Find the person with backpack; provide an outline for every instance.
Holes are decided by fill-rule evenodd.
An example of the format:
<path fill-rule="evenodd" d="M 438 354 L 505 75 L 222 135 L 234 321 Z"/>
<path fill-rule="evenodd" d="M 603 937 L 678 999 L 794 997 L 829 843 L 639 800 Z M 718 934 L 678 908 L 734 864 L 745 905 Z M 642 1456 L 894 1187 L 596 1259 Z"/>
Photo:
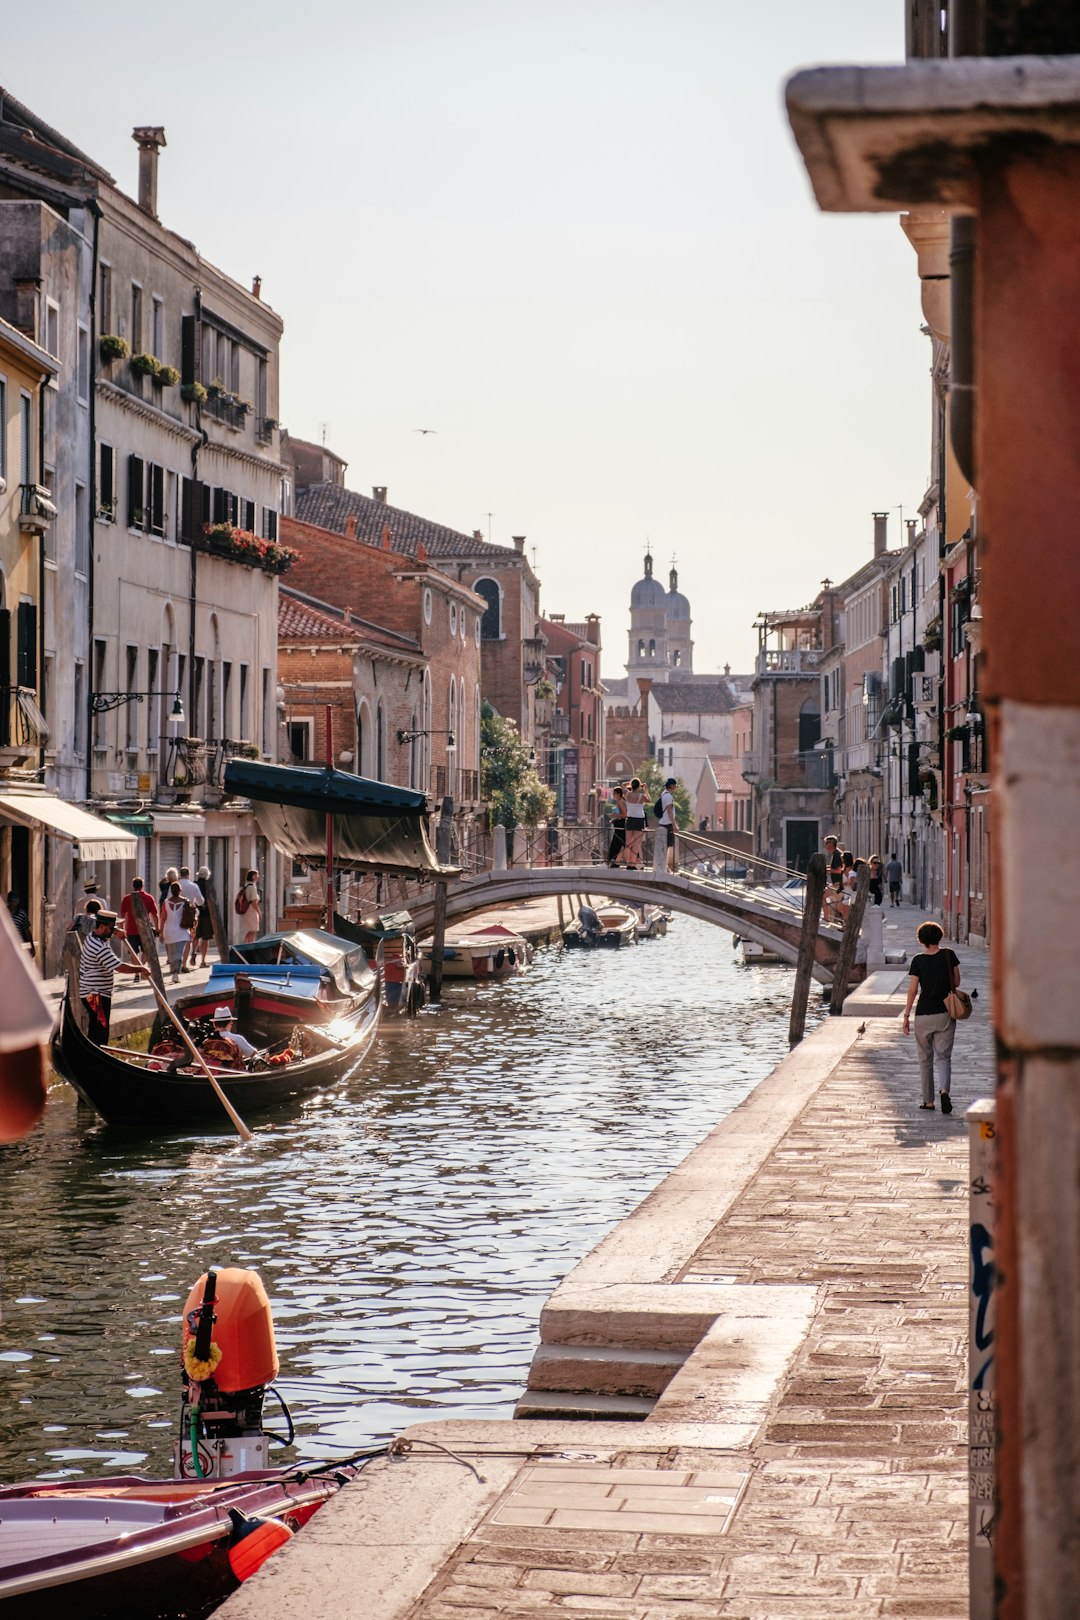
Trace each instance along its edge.
<path fill-rule="evenodd" d="M 253 943 L 262 932 L 262 919 L 261 912 L 262 898 L 259 886 L 259 874 L 257 869 L 249 869 L 246 874 L 245 881 L 237 893 L 234 903 L 235 913 L 244 919 L 245 933 L 243 943 Z"/>
<path fill-rule="evenodd" d="M 657 836 L 666 840 L 664 863 L 666 870 L 674 870 L 676 822 L 673 790 L 677 785 L 677 778 L 668 778 L 665 783 L 663 790 L 654 807 L 654 813 L 659 824 Z"/>
<path fill-rule="evenodd" d="M 179 884 L 182 896 L 189 906 L 185 914 L 190 935 L 181 966 L 181 973 L 195 969 L 195 933 L 198 925 L 200 912 L 204 904 L 204 897 L 201 890 L 192 878 L 189 865 L 182 865 L 179 872 Z"/>
<path fill-rule="evenodd" d="M 646 796 L 639 778 L 634 777 L 625 795 L 626 809 L 626 865 L 628 869 L 640 869 L 642 865 L 642 849 L 646 818 Z"/>

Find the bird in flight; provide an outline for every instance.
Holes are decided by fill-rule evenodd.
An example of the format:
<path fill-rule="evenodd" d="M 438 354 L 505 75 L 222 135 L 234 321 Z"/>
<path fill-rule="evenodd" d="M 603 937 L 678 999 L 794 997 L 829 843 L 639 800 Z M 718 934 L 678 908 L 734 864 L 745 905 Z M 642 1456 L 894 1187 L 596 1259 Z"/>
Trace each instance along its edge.
<path fill-rule="evenodd" d="M 437 433 L 438 430 L 424 428 L 412 430 L 415 432 L 423 435 Z"/>

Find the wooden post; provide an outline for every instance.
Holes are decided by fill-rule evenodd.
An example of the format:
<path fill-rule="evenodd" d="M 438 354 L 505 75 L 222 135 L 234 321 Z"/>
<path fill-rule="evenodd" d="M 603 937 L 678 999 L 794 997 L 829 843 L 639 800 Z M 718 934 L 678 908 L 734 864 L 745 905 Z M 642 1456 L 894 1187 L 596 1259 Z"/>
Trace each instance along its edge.
<path fill-rule="evenodd" d="M 152 931 L 143 895 L 137 891 L 131 891 L 132 911 L 140 943 L 146 962 L 154 981 L 163 994 L 165 989 L 158 951 L 158 942 Z"/>
<path fill-rule="evenodd" d="M 431 952 L 431 970 L 429 982 L 429 998 L 432 1003 L 439 1003 L 441 999 L 446 913 L 447 885 L 446 880 L 437 880 L 435 887 L 432 947 Z"/>
<path fill-rule="evenodd" d="M 436 855 L 441 865 L 448 865 L 451 857 L 451 848 L 454 802 L 452 796 L 445 796 L 442 801 L 440 817 L 436 831 Z"/>
<path fill-rule="evenodd" d="M 560 933 L 564 927 L 564 920 L 563 897 L 560 893 L 557 897 L 558 920 Z"/>
<path fill-rule="evenodd" d="M 213 930 L 215 943 L 221 962 L 227 962 L 229 949 L 227 935 L 213 877 L 198 881 L 204 895 Z"/>
<path fill-rule="evenodd" d="M 803 919 L 789 1024 L 789 1046 L 794 1047 L 804 1036 L 806 1012 L 820 924 L 822 903 L 827 875 L 825 856 L 816 852 L 810 859 L 807 873 Z"/>
<path fill-rule="evenodd" d="M 327 933 L 334 934 L 335 897 L 334 876 L 334 820 L 332 811 L 328 810 L 325 819 L 326 865 L 326 877 L 325 928 Z M 334 768 L 333 747 L 333 706 L 327 703 L 324 710 L 325 720 L 325 742 L 326 764 L 331 774 Z"/>
<path fill-rule="evenodd" d="M 63 964 L 67 985 L 67 995 L 71 1012 L 81 1032 L 85 1035 L 87 1028 L 86 1010 L 79 995 L 79 967 L 81 952 L 81 940 L 76 930 L 72 929 L 66 934 L 63 947 Z"/>
<path fill-rule="evenodd" d="M 837 1016 L 841 1014 L 853 963 L 867 900 L 869 885 L 869 865 L 864 865 L 859 872 L 855 893 L 847 911 L 838 961 L 834 972 L 830 1000 L 830 1015 Z"/>

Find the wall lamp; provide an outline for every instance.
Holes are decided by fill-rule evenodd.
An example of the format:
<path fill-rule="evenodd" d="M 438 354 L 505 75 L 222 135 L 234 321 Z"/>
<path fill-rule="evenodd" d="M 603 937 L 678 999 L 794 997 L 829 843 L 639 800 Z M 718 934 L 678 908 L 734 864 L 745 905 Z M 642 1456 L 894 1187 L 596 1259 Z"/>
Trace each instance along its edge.
<path fill-rule="evenodd" d="M 455 738 L 453 730 L 415 730 L 399 729 L 396 734 L 398 743 L 403 745 L 419 738 L 437 735 L 443 735 L 447 737 L 447 748 L 455 748 Z"/>
<path fill-rule="evenodd" d="M 90 705 L 92 714 L 98 714 L 114 710 L 129 702 L 141 702 L 147 698 L 155 698 L 163 695 L 158 691 L 136 692 L 127 691 L 123 692 L 91 692 L 90 697 Z M 185 725 L 185 717 L 179 691 L 175 695 L 168 719 L 169 730 L 180 729 Z"/>

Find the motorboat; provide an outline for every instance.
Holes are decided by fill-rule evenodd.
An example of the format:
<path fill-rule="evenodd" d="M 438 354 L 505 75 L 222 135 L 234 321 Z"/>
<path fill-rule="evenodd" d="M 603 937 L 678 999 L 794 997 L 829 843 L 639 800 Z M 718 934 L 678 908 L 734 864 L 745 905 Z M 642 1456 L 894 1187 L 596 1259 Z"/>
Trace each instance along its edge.
<path fill-rule="evenodd" d="M 524 972 L 532 958 L 532 949 L 523 936 L 499 923 L 483 928 L 446 936 L 443 951 L 443 978 L 463 978 L 481 980 L 500 979 Z M 422 943 L 421 952 L 424 971 L 430 975 L 432 941 Z"/>
<path fill-rule="evenodd" d="M 180 1418 L 171 1480 L 124 1475 L 92 1479 L 50 1479 L 0 1486 L 0 1600 L 6 1620 L 51 1620 L 68 1612 L 83 1620 L 114 1620 L 118 1614 L 156 1620 L 201 1620 L 252 1574 L 383 1447 L 373 1447 L 341 1461 L 320 1461 L 283 1469 L 268 1468 L 268 1447 L 275 1438 L 285 1445 L 294 1439 L 292 1420 L 279 1395 L 288 1433 L 276 1438 L 264 1426 L 263 1407 L 279 1368 L 269 1301 L 257 1272 L 212 1266 L 191 1289 L 182 1315 Z"/>
<path fill-rule="evenodd" d="M 639 940 L 657 938 L 666 935 L 672 914 L 667 908 L 650 904 L 646 904 L 638 908 L 637 936 Z"/>
<path fill-rule="evenodd" d="M 607 903 L 596 907 L 581 905 L 577 918 L 563 932 L 563 944 L 569 948 L 617 948 L 635 943 L 638 936 L 638 911 L 631 906 L 614 903 Z"/>

